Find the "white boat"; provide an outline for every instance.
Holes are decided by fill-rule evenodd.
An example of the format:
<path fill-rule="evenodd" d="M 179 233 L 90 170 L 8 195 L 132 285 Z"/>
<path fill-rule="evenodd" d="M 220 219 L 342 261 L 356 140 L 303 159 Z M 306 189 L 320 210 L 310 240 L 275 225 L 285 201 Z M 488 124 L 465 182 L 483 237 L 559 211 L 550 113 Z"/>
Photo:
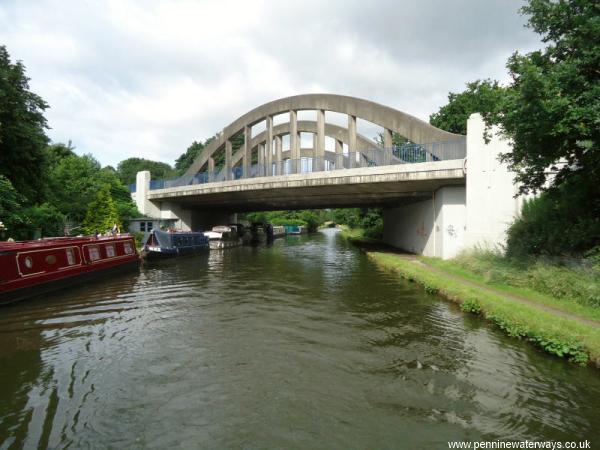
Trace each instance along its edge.
<path fill-rule="evenodd" d="M 242 244 L 242 239 L 238 235 L 236 226 L 225 226 L 221 225 L 213 227 L 211 231 L 204 232 L 204 234 L 209 240 L 209 245 L 210 249 L 223 249 L 238 246 Z"/>
<path fill-rule="evenodd" d="M 274 226 L 272 227 L 273 231 L 273 238 L 276 238 L 281 237 L 286 235 L 286 230 L 284 226 Z"/>

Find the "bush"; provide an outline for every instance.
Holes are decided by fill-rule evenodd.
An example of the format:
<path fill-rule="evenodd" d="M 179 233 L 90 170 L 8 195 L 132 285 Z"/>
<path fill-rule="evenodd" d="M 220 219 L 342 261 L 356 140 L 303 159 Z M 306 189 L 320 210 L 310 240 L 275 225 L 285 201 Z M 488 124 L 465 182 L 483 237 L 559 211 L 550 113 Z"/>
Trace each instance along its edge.
<path fill-rule="evenodd" d="M 351 228 L 360 228 L 364 229 L 364 236 L 373 239 L 381 239 L 383 235 L 383 212 L 381 208 L 365 208 L 359 209 L 355 208 L 353 209 L 337 209 L 333 211 L 333 217 L 336 223 L 345 225 Z"/>
<path fill-rule="evenodd" d="M 520 216 L 511 226 L 508 231 L 507 248 L 507 256 L 521 258 L 544 255 L 559 256 L 569 255 L 580 256 L 600 245 L 600 184 L 593 180 L 575 180 L 543 193 L 538 197 L 525 202 Z"/>
<path fill-rule="evenodd" d="M 480 303 L 476 300 L 472 299 L 466 299 L 461 305 L 461 309 L 466 312 L 470 312 L 476 314 L 480 314 L 481 312 L 481 307 Z"/>

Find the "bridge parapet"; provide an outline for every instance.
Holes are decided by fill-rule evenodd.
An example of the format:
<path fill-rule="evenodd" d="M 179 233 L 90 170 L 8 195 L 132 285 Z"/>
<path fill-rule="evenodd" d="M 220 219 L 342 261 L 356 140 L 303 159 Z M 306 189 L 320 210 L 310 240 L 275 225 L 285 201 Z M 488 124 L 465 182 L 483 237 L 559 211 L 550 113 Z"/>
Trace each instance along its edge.
<path fill-rule="evenodd" d="M 148 190 L 153 190 L 190 185 L 254 178 L 308 173 L 326 171 L 391 165 L 420 163 L 464 159 L 466 155 L 466 138 L 450 141 L 425 144 L 406 144 L 402 146 L 385 149 L 381 148 L 344 153 L 325 152 L 323 157 L 302 157 L 298 159 L 285 158 L 279 161 L 272 161 L 270 165 L 256 164 L 245 167 L 241 165 L 227 170 L 226 166 L 210 171 L 206 171 L 171 179 L 159 180 L 151 180 Z M 129 190 L 134 193 L 137 186 L 131 185 Z"/>

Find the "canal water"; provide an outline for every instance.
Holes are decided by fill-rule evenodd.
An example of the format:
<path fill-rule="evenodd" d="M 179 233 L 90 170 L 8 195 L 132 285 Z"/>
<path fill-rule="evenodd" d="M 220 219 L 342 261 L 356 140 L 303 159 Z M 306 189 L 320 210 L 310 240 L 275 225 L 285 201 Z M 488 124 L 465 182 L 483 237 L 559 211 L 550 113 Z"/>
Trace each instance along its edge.
<path fill-rule="evenodd" d="M 0 309 L 0 449 L 27 448 L 56 448 L 357 449 L 447 449 L 447 441 L 511 439 L 575 441 L 587 439 L 600 446 L 600 377 L 595 370 L 577 367 L 541 353 L 526 344 L 508 338 L 479 319 L 461 313 L 458 308 L 378 268 L 331 229 L 311 237 L 285 237 L 271 246 L 237 248 L 143 267 L 136 272 Z"/>

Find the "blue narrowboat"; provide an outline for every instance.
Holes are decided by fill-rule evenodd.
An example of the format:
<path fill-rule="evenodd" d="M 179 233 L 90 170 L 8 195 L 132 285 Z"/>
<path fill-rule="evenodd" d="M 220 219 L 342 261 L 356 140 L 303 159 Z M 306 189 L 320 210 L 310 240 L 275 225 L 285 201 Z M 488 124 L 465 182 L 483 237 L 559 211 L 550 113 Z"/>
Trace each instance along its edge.
<path fill-rule="evenodd" d="M 148 259 L 159 259 L 179 256 L 197 253 L 209 249 L 209 239 L 201 232 L 172 231 L 153 230 L 145 234 L 143 242 L 143 256 Z"/>

